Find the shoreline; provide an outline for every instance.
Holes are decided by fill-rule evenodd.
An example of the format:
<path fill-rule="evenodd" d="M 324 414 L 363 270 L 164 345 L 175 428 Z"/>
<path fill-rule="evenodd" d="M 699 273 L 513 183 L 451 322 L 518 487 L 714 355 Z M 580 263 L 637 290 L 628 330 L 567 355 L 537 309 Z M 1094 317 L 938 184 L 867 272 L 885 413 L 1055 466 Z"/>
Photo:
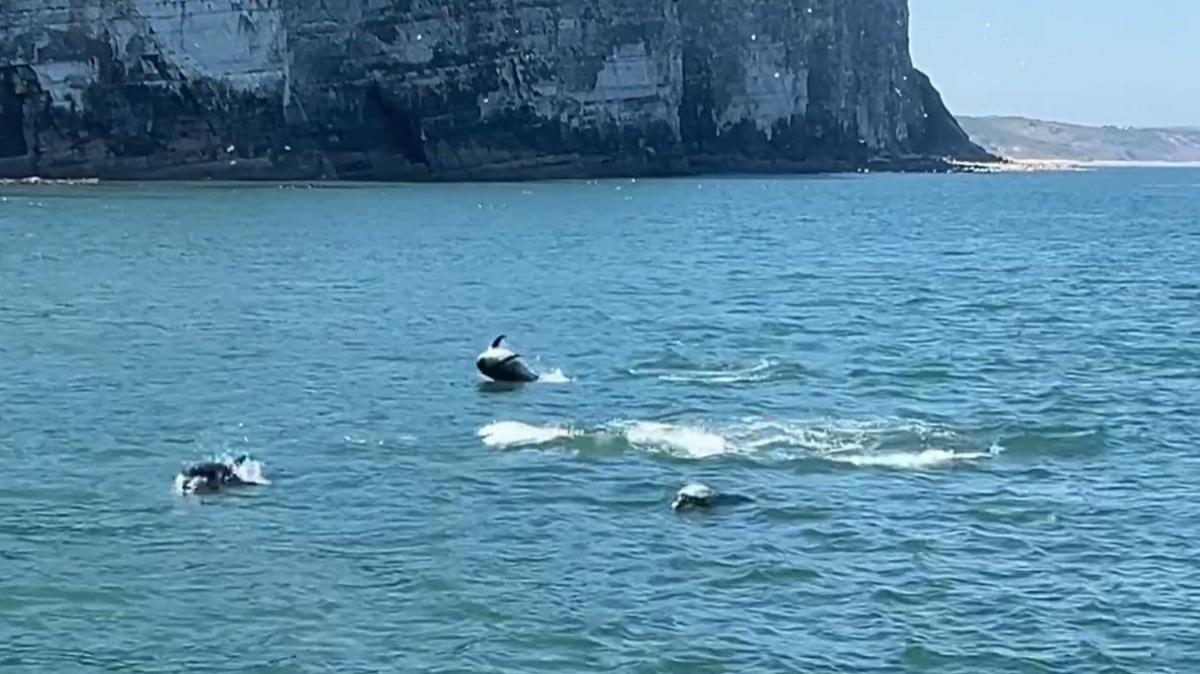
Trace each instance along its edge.
<path fill-rule="evenodd" d="M 474 184 L 588 180 L 717 177 L 722 176 L 828 176 L 879 173 L 947 173 L 976 171 L 973 165 L 946 157 L 917 155 L 899 157 L 782 159 L 754 159 L 723 155 L 694 156 L 690 161 L 655 164 L 589 157 L 544 157 L 534 161 L 514 162 L 472 167 L 417 171 L 362 170 L 341 174 L 273 164 L 266 158 L 160 166 L 153 169 L 130 170 L 120 167 L 97 166 L 88 171 L 77 167 L 67 170 L 51 167 L 40 175 L 34 166 L 15 171 L 0 165 L 0 185 L 89 185 L 101 183 L 204 183 L 225 182 L 275 184 Z"/>
<path fill-rule="evenodd" d="M 1005 158 L 995 162 L 981 162 L 949 159 L 924 161 L 917 164 L 906 162 L 887 162 L 872 166 L 831 168 L 827 170 L 809 168 L 790 171 L 780 167 L 762 167 L 758 170 L 722 171 L 702 171 L 640 175 L 550 176 L 535 178 L 484 179 L 447 177 L 443 179 L 407 180 L 315 178 L 309 179 L 290 177 L 232 177 L 206 176 L 190 178 L 130 177 L 115 178 L 83 177 L 60 178 L 36 176 L 0 178 L 0 187 L 25 186 L 166 185 L 248 185 L 288 187 L 324 187 L 483 184 L 521 184 L 537 182 L 586 182 L 608 180 L 774 177 L 833 177 L 886 173 L 909 174 L 981 174 L 1047 172 L 1075 172 L 1107 168 L 1200 168 L 1200 162 L 1184 162 L 1133 160 L 1079 160 L 1044 158 Z"/>
<path fill-rule="evenodd" d="M 1086 169 L 1078 163 L 1066 160 L 1044 159 L 1033 160 L 1013 159 L 1007 158 L 999 162 L 960 162 L 959 164 L 965 172 L 982 173 L 1014 173 L 1037 172 L 1064 172 L 1081 171 Z"/>
<path fill-rule="evenodd" d="M 968 170 L 984 173 L 1029 172 L 1056 171 L 1068 172 L 1107 168 L 1200 168 L 1200 162 L 1182 161 L 1118 160 L 1084 160 L 1045 158 L 1005 158 L 1003 162 L 996 163 L 974 162 L 956 162 Z"/>

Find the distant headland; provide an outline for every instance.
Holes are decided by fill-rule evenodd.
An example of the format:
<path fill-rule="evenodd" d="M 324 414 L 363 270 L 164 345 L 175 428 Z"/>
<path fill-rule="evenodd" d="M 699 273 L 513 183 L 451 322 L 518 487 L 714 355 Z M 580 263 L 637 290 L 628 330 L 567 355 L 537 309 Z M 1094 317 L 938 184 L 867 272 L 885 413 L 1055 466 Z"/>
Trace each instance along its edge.
<path fill-rule="evenodd" d="M 1066 163 L 1092 165 L 1200 165 L 1200 127 L 1174 127 L 1148 128 L 1105 126 L 1098 127 L 1013 116 L 957 116 L 959 123 L 972 140 L 994 154 L 1022 163 Z"/>

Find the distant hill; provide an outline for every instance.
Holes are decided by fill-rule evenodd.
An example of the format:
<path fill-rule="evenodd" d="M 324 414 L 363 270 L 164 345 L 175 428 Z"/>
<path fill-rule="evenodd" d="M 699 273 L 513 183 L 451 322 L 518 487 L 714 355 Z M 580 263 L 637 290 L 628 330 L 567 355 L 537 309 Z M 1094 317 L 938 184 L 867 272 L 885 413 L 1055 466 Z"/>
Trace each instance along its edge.
<path fill-rule="evenodd" d="M 1018 117 L 995 116 L 979 117 L 958 116 L 960 125 L 974 141 L 992 153 L 1014 159 L 1052 159 L 1078 161 L 1185 162 L 1200 162 L 1200 128 L 1138 128 L 1109 126 L 1095 127 Z"/>

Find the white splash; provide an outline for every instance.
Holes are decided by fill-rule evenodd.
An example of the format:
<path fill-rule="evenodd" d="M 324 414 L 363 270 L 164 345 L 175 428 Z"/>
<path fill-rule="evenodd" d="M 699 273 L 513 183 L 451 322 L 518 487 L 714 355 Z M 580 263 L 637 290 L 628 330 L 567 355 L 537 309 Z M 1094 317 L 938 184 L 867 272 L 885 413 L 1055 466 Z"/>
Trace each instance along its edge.
<path fill-rule="evenodd" d="M 558 440 L 573 437 L 577 434 L 570 429 L 556 426 L 538 426 L 516 421 L 502 421 L 489 424 L 479 429 L 478 435 L 486 446 L 497 448 L 506 448 L 542 445 Z"/>
<path fill-rule="evenodd" d="M 915 470 L 926 469 L 957 462 L 982 460 L 992 458 L 993 454 L 981 452 L 958 452 L 940 449 L 929 449 L 915 452 L 887 452 L 875 454 L 860 454 L 832 455 L 828 457 L 830 460 L 862 467 L 876 467 Z"/>
<path fill-rule="evenodd" d="M 272 482 L 264 476 L 262 462 L 246 457 L 239 463 L 231 455 L 225 454 L 207 459 L 207 461 L 222 463 L 229 467 L 233 474 L 243 482 L 251 485 L 266 486 Z M 174 479 L 174 489 L 176 493 L 183 495 L 193 494 L 207 483 L 204 477 L 187 477 L 180 472 Z"/>
<path fill-rule="evenodd" d="M 263 474 L 263 464 L 257 460 L 251 459 L 247 459 L 239 464 L 232 466 L 233 473 L 242 481 L 259 485 L 270 485 L 271 483 Z"/>
<path fill-rule="evenodd" d="M 569 377 L 559 368 L 556 368 L 540 374 L 537 382 L 551 384 L 565 384 L 570 383 L 574 380 Z"/>
<path fill-rule="evenodd" d="M 203 478 L 188 478 L 181 474 L 177 474 L 174 480 L 174 491 L 176 494 L 183 495 L 194 493 L 198 486 L 204 482 Z"/>
<path fill-rule="evenodd" d="M 725 454 L 732 448 L 724 436 L 696 426 L 677 425 L 655 422 L 638 421 L 630 424 L 623 431 L 625 437 L 631 445 L 675 453 L 679 453 L 690 458 L 708 458 Z"/>
<path fill-rule="evenodd" d="M 624 444 L 628 449 L 667 454 L 679 458 L 702 460 L 736 455 L 760 461 L 787 461 L 799 459 L 816 459 L 867 468 L 922 470 L 950 464 L 991 459 L 1003 452 L 1003 447 L 996 444 L 981 452 L 975 440 L 948 427 L 920 420 L 888 419 L 871 421 L 837 420 L 798 421 L 751 418 L 722 423 L 668 422 L 637 420 L 616 421 L 593 428 L 532 424 L 515 421 L 499 421 L 480 428 L 478 435 L 486 446 L 498 448 L 543 446 L 569 441 L 575 449 L 607 449 Z"/>

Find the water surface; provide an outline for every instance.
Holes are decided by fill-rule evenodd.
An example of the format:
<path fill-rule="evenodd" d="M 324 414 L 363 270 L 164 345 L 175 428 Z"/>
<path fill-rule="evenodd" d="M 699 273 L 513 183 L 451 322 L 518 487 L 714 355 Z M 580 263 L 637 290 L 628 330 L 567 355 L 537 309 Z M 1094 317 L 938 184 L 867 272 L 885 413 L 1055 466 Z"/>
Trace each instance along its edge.
<path fill-rule="evenodd" d="M 716 179 L 302 189 L 238 185 L 0 188 L 0 672 L 451 672 L 1192 672 L 1200 670 L 1196 403 L 1200 395 L 1200 171 L 1143 169 L 1011 175 Z M 260 461 L 271 486 L 219 497 L 189 498 L 173 492 L 173 477 L 186 463 L 244 452 Z M 501 331 L 540 370 L 560 369 L 569 381 L 502 392 L 481 387 L 471 361 Z M 753 501 L 680 515 L 667 508 L 673 491 L 692 480 Z"/>

